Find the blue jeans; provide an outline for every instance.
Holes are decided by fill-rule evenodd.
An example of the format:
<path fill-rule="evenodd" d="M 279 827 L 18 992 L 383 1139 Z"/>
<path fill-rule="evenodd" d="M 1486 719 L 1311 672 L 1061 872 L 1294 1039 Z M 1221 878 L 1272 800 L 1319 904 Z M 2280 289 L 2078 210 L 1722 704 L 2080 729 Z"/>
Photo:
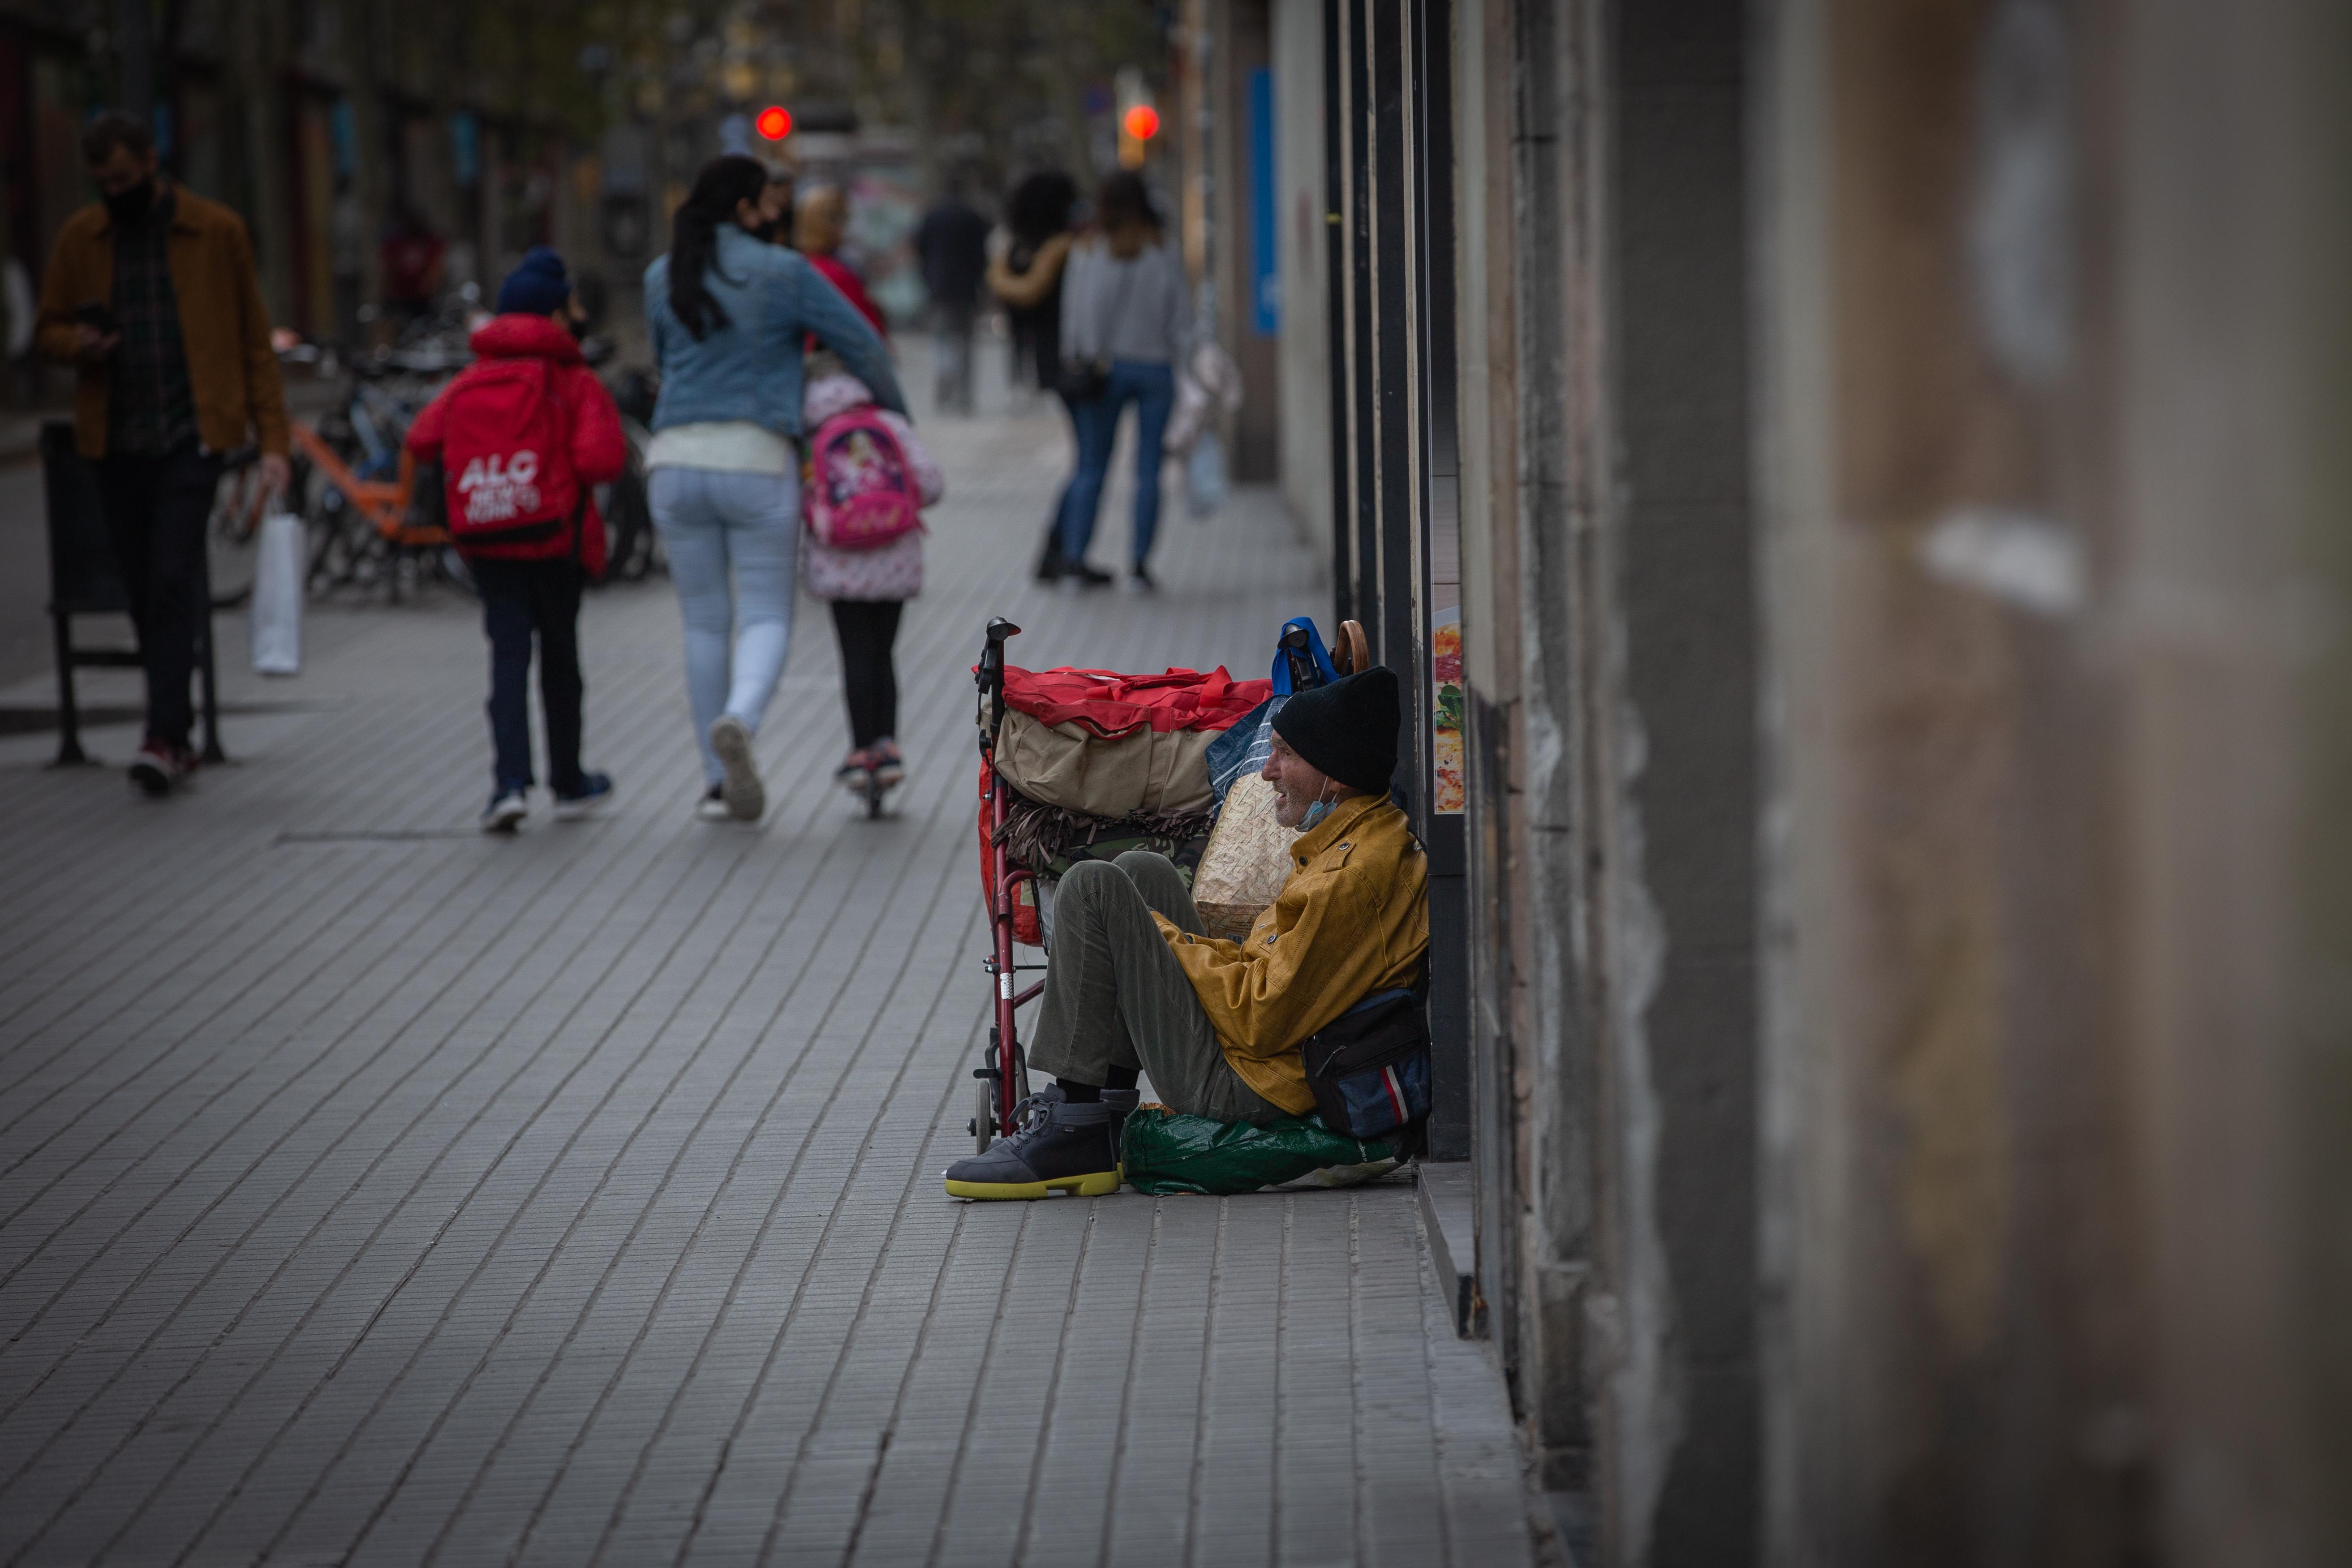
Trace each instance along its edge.
<path fill-rule="evenodd" d="M 1093 536 L 1112 457 L 1120 413 L 1132 401 L 1138 411 L 1137 469 L 1130 560 L 1139 566 L 1148 560 L 1159 520 L 1163 437 L 1174 400 L 1174 377 L 1170 364 L 1114 360 L 1101 397 L 1074 405 L 1078 442 L 1077 469 L 1066 496 L 1061 523 L 1064 557 L 1074 563 L 1083 560 Z"/>
<path fill-rule="evenodd" d="M 653 471 L 649 484 L 650 510 L 665 547 L 680 605 L 688 695 L 707 783 L 720 784 L 725 770 L 709 746 L 709 730 L 722 714 L 734 716 L 755 734 L 784 668 L 794 599 L 800 513 L 797 473 L 773 476 L 665 466 Z"/>

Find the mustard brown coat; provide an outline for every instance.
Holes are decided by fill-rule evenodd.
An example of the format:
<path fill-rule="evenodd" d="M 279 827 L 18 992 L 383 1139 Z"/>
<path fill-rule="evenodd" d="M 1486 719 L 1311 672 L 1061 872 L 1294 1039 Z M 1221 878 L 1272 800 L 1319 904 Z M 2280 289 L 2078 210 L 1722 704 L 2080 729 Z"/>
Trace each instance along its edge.
<path fill-rule="evenodd" d="M 1307 1037 L 1372 992 L 1417 984 L 1428 942 L 1425 858 L 1403 812 L 1384 796 L 1357 795 L 1344 800 L 1290 849 L 1295 869 L 1242 942 L 1189 934 L 1156 913 L 1152 918 L 1188 977 L 1234 1072 L 1260 1097 L 1297 1116 L 1311 1113 L 1316 1102 L 1306 1079 L 1300 1046 Z"/>
<path fill-rule="evenodd" d="M 167 253 L 201 443 L 208 449 L 226 452 L 257 437 L 264 453 L 285 455 L 289 435 L 280 377 L 245 223 L 229 208 L 176 186 Z M 75 213 L 59 233 L 43 281 L 37 321 L 37 348 L 45 359 L 76 363 L 78 307 L 93 303 L 110 306 L 113 293 L 113 227 L 106 207 L 95 203 Z M 108 429 L 109 368 L 79 364 L 74 412 L 77 449 L 87 459 L 104 457 Z"/>

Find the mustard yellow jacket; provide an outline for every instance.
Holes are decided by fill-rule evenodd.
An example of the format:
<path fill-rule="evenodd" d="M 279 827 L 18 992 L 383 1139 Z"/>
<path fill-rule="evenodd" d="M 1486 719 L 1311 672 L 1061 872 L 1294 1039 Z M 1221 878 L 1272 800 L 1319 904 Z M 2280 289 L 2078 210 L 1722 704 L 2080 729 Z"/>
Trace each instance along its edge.
<path fill-rule="evenodd" d="M 167 262 L 175 296 L 200 441 L 209 449 L 225 452 L 255 438 L 264 452 L 281 456 L 288 451 L 289 431 L 280 376 L 245 224 L 232 210 L 173 185 L 174 211 L 167 241 Z M 39 298 L 37 349 L 44 357 L 67 364 L 75 362 L 77 306 L 112 300 L 113 231 L 106 207 L 91 203 L 68 218 L 56 242 Z M 103 458 L 108 430 L 109 369 L 79 365 L 75 404 L 76 447 L 84 458 Z"/>
<path fill-rule="evenodd" d="M 1300 1046 L 1310 1036 L 1372 991 L 1415 984 L 1427 946 L 1426 860 L 1403 813 L 1386 797 L 1359 796 L 1342 802 L 1291 847 L 1295 866 L 1275 901 L 1260 915 L 1244 942 L 1191 935 L 1154 916 L 1198 996 L 1234 1070 L 1259 1096 L 1296 1115 L 1312 1112 L 1315 1100 L 1306 1084 Z"/>

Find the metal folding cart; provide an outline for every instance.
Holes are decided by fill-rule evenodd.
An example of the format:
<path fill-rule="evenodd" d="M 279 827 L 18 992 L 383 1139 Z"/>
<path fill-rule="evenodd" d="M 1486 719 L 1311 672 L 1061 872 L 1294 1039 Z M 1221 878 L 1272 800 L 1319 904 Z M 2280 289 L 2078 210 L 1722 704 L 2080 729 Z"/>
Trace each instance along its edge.
<path fill-rule="evenodd" d="M 1022 628 L 1002 616 L 989 620 L 982 656 L 974 674 L 979 694 L 979 815 L 982 843 L 983 891 L 990 915 L 992 949 L 983 965 L 992 982 L 994 1012 L 982 1064 L 973 1070 L 977 1085 L 971 1130 L 978 1151 L 984 1152 L 1000 1133 L 1014 1130 L 1021 1103 L 1028 1097 L 1028 1073 L 1017 1030 L 1016 1010 L 1041 992 L 1044 980 L 1020 989 L 1020 974 L 1043 970 L 1044 963 L 1020 963 L 1015 951 L 1024 934 L 1020 921 L 1024 893 L 1034 899 L 1036 872 L 1010 861 L 1001 836 L 1008 810 L 1007 787 L 994 767 L 994 745 L 1004 718 L 1004 644 Z"/>

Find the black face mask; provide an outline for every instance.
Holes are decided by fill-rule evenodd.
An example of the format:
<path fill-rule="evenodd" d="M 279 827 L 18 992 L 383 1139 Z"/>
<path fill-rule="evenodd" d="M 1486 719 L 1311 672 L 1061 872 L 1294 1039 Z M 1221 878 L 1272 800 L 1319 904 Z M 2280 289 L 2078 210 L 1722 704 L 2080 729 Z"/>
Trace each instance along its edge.
<path fill-rule="evenodd" d="M 136 226 L 143 222 L 152 206 L 156 194 L 156 182 L 151 177 L 121 192 L 105 195 L 103 200 L 111 220 L 120 226 Z"/>

